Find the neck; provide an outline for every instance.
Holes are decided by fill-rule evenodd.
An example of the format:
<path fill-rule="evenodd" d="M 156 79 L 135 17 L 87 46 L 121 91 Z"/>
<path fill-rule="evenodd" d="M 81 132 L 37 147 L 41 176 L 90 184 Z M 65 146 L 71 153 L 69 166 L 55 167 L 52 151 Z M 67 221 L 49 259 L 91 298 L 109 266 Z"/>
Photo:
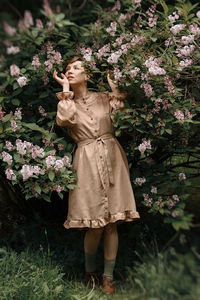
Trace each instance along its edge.
<path fill-rule="evenodd" d="M 79 85 L 74 85 L 73 84 L 72 89 L 74 93 L 74 98 L 75 100 L 80 98 L 85 97 L 88 95 L 88 91 L 87 86 L 86 84 L 77 84 Z"/>

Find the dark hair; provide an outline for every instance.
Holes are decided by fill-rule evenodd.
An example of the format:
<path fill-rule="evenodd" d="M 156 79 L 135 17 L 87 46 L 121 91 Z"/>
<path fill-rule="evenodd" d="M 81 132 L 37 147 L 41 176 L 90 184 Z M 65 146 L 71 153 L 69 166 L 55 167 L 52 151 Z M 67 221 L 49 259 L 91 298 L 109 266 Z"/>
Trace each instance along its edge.
<path fill-rule="evenodd" d="M 70 58 L 64 62 L 63 71 L 64 75 L 66 71 L 66 69 L 68 65 L 69 64 L 73 63 L 77 61 L 84 61 L 84 59 L 82 57 L 78 56 L 74 56 Z"/>

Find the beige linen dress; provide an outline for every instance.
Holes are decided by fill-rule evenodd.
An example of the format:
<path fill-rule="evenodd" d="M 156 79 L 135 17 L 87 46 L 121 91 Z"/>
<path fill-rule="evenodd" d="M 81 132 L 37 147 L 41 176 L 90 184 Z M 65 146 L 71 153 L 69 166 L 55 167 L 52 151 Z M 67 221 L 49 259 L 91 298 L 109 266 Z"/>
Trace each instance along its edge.
<path fill-rule="evenodd" d="M 91 93 L 86 97 L 73 100 L 73 92 L 61 92 L 56 94 L 59 100 L 66 100 L 67 112 L 63 115 L 58 109 L 56 120 L 58 125 L 67 127 L 69 133 L 78 146 L 73 159 L 73 164 L 78 176 L 77 184 L 79 188 L 69 191 L 68 214 L 67 219 L 64 224 L 65 228 L 81 228 L 85 227 L 94 228 L 99 228 L 116 221 L 132 221 L 139 218 L 139 214 L 136 210 L 136 206 L 129 175 L 129 170 L 126 156 L 124 151 L 114 136 L 114 128 L 112 124 L 112 118 L 108 113 L 114 113 L 124 107 L 122 94 L 116 95 L 112 93 Z"/>

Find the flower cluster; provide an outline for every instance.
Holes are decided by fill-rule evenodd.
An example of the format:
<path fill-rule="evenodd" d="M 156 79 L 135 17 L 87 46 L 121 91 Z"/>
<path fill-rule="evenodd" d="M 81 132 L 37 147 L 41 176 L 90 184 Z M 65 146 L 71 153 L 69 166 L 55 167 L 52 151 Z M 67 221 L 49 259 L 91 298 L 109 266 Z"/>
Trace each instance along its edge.
<path fill-rule="evenodd" d="M 160 59 L 157 59 L 152 56 L 147 60 L 145 61 L 144 65 L 148 68 L 148 72 L 152 75 L 165 75 L 166 73 L 166 71 L 158 65 L 162 62 L 161 61 Z"/>
<path fill-rule="evenodd" d="M 138 146 L 138 148 L 141 153 L 141 154 L 145 154 L 143 153 L 147 150 L 145 149 L 151 149 L 151 144 L 150 140 L 146 140 L 146 138 L 144 138 L 142 143 Z"/>
<path fill-rule="evenodd" d="M 147 180 L 143 177 L 139 178 L 139 177 L 135 179 L 134 182 L 135 185 L 142 186 L 142 183 L 143 185 L 146 181 Z"/>

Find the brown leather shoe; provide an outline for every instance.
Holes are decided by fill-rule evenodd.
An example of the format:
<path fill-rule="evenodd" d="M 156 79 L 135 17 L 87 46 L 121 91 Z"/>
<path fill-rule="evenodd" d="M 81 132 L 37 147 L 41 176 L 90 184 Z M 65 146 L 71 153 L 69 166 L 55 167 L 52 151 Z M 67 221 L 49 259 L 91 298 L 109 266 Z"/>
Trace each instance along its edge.
<path fill-rule="evenodd" d="M 104 294 L 114 294 L 115 292 L 114 284 L 113 279 L 109 278 L 103 277 L 102 290 Z"/>
<path fill-rule="evenodd" d="M 85 272 L 85 284 L 89 286 L 90 287 L 100 286 L 99 285 L 99 280 L 98 276 L 96 272 Z"/>

